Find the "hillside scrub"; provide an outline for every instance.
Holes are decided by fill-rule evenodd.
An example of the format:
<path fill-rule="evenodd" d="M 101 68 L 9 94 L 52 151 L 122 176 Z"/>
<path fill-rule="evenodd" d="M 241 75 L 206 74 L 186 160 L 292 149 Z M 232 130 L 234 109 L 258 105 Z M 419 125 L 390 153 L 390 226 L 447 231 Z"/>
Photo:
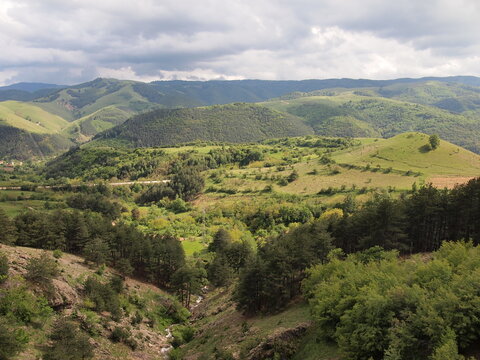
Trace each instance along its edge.
<path fill-rule="evenodd" d="M 328 263 L 315 266 L 308 270 L 308 277 L 302 285 L 309 300 L 313 318 L 318 324 L 318 335 L 323 339 L 335 341 L 346 356 L 350 359 L 366 360 L 371 359 L 400 359 L 404 360 L 425 359 L 461 359 L 478 340 L 480 336 L 477 305 L 479 280 L 480 247 L 466 242 L 445 242 L 441 248 L 430 256 L 416 255 L 406 259 L 399 258 L 396 251 L 385 252 L 378 247 L 344 257 L 340 251 L 333 252 Z"/>

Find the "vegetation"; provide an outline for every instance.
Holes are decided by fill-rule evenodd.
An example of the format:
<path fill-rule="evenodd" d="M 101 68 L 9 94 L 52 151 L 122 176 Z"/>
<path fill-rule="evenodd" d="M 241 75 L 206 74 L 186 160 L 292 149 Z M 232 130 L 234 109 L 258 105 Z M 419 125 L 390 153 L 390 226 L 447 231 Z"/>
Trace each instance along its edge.
<path fill-rule="evenodd" d="M 138 115 L 119 126 L 96 137 L 97 141 L 101 144 L 103 140 L 113 139 L 117 142 L 126 143 L 133 147 L 146 147 L 171 145 L 199 140 L 208 141 L 237 142 L 235 143 L 257 141 L 275 137 L 288 136 L 300 136 L 313 132 L 297 118 L 261 106 L 237 103 L 229 105 L 219 105 L 202 108 L 166 110 L 162 109 Z"/>
<path fill-rule="evenodd" d="M 52 342 L 52 344 L 45 353 L 43 359 L 48 360 L 61 360 L 65 359 L 74 360 L 79 360 L 90 359 L 94 356 L 92 344 L 89 341 L 89 337 L 82 333 L 77 327 L 75 323 L 65 318 L 60 318 L 54 323 L 53 330 L 49 337 Z"/>
<path fill-rule="evenodd" d="M 397 252 L 385 252 L 376 247 L 364 252 L 350 255 L 343 260 L 336 254 L 328 264 L 315 266 L 309 272 L 309 278 L 303 285 L 310 299 L 312 315 L 319 325 L 318 332 L 322 338 L 336 341 L 347 357 L 353 359 L 461 359 L 469 353 L 469 349 L 478 337 L 478 325 L 476 321 L 476 275 L 478 271 L 479 249 L 470 243 L 446 243 L 428 259 L 417 256 L 404 260 L 399 259 Z"/>

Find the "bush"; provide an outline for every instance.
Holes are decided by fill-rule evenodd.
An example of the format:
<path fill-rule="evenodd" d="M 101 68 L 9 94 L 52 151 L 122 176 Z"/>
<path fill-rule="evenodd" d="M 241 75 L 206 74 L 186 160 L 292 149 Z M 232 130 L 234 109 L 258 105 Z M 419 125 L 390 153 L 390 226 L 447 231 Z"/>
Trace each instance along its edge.
<path fill-rule="evenodd" d="M 24 331 L 20 329 L 16 329 L 8 324 L 4 319 L 0 319 L 0 359 L 4 360 L 13 358 L 17 354 L 23 349 L 25 344 L 28 342 L 28 338 L 24 332 Z"/>
<path fill-rule="evenodd" d="M 25 277 L 28 281 L 40 287 L 45 291 L 50 294 L 53 290 L 52 279 L 58 275 L 59 271 L 57 262 L 45 252 L 37 258 L 31 258 L 28 263 L 26 267 L 27 273 Z"/>
<path fill-rule="evenodd" d="M 49 307 L 46 299 L 42 297 L 36 297 L 24 286 L 18 286 L 7 290 L 0 291 L 0 316 L 5 316 L 23 324 L 38 323 L 42 323 L 44 319 L 51 315 L 52 309 Z"/>
<path fill-rule="evenodd" d="M 5 282 L 8 277 L 9 266 L 8 262 L 8 258 L 4 254 L 0 253 L 0 284 L 4 282 Z"/>
<path fill-rule="evenodd" d="M 115 319 L 121 316 L 120 302 L 117 294 L 110 284 L 104 284 L 99 281 L 93 277 L 89 277 L 85 283 L 85 291 L 88 298 L 92 301 L 94 305 L 94 309 L 99 312 L 105 311 L 109 311 Z"/>
<path fill-rule="evenodd" d="M 116 326 L 112 332 L 111 336 L 111 340 L 114 342 L 125 342 L 131 335 L 131 333 L 127 328 Z"/>
<path fill-rule="evenodd" d="M 55 259 L 59 259 L 63 256 L 63 252 L 59 249 L 55 249 L 57 250 L 54 250 L 52 254 Z"/>
<path fill-rule="evenodd" d="M 88 336 L 82 333 L 73 322 L 65 318 L 61 318 L 55 322 L 52 333 L 49 335 L 52 342 L 51 346 L 46 350 L 43 359 L 46 360 L 81 360 L 90 359 L 94 356 L 92 343 L 90 344 Z"/>
<path fill-rule="evenodd" d="M 172 346 L 176 348 L 184 344 L 189 342 L 194 338 L 195 330 L 193 327 L 186 325 L 178 325 L 180 326 L 175 326 L 173 330 L 172 331 L 173 338 L 172 342 Z"/>

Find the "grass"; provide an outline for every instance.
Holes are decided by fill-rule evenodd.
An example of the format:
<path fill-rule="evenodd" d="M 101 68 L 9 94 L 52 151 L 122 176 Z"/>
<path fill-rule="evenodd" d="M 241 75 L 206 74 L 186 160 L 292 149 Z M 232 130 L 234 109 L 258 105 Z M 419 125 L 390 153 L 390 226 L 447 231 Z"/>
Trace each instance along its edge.
<path fill-rule="evenodd" d="M 0 103 L 0 119 L 5 121 L 6 124 L 35 133 L 47 134 L 48 133 L 57 133 L 67 126 L 68 122 L 60 116 L 52 114 L 45 110 L 39 107 L 29 103 L 14 101 L 5 101 Z"/>
<path fill-rule="evenodd" d="M 389 139 L 380 139 L 375 142 L 362 146 L 350 151 L 343 151 L 333 154 L 332 158 L 339 163 L 347 163 L 365 167 L 368 163 L 372 167 L 379 165 L 384 169 L 390 167 L 404 171 L 410 170 L 416 172 L 420 172 L 424 174 L 428 177 L 437 176 L 474 176 L 480 174 L 480 156 L 442 139 L 440 145 L 437 149 L 429 151 L 426 147 L 428 140 L 428 136 L 420 133 L 405 133 Z"/>
<path fill-rule="evenodd" d="M 187 239 L 181 242 L 181 243 L 187 257 L 193 256 L 195 252 L 196 253 L 201 251 L 206 248 L 206 246 L 201 239 Z"/>
<path fill-rule="evenodd" d="M 28 209 L 44 209 L 45 200 L 20 200 L 18 201 L 12 201 L 0 202 L 0 208 L 4 210 L 8 216 L 13 217 L 19 214 Z"/>

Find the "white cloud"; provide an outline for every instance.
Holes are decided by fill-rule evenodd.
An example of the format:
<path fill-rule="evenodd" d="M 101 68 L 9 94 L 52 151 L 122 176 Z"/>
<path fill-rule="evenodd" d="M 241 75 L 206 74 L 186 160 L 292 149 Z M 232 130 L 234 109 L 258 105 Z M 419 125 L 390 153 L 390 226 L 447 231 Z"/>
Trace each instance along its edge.
<path fill-rule="evenodd" d="M 15 0 L 1 0 L 0 10 L 0 71 L 15 74 L 2 81 L 41 81 L 63 83 L 86 81 L 96 76 L 124 78 L 146 81 L 157 79 L 235 79 L 244 78 L 289 79 L 345 77 L 378 79 L 411 76 L 480 75 L 476 62 L 480 54 L 479 23 L 480 5 L 476 0 L 406 0 L 397 2 L 378 0 L 299 0 L 294 2 L 287 0 L 208 0 L 204 1 L 182 0 L 101 0 Z"/>

